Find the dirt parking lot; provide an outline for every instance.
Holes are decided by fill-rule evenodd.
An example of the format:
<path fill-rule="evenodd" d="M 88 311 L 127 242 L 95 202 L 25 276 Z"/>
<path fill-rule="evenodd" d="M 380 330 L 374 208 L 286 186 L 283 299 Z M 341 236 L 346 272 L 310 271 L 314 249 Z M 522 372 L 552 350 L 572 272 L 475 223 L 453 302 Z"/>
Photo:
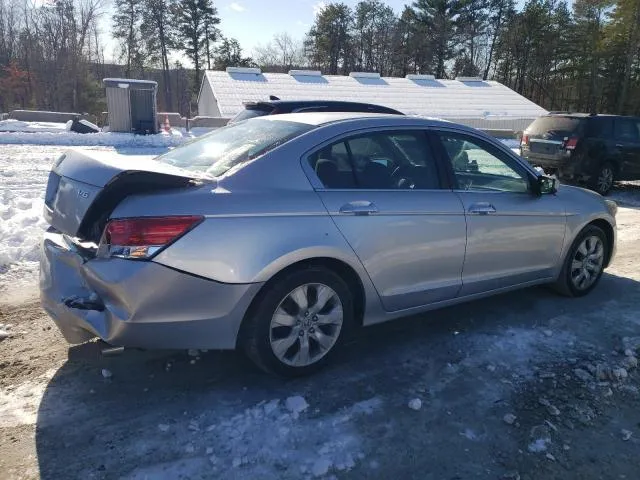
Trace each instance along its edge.
<path fill-rule="evenodd" d="M 230 352 L 149 352 L 129 350 L 118 356 L 102 356 L 97 342 L 70 348 L 37 304 L 35 285 L 20 287 L 21 295 L 0 296 L 0 369 L 0 479 L 296 479 L 301 478 L 390 479 L 637 479 L 640 471 L 640 375 L 636 367 L 640 344 L 640 209 L 640 189 L 628 184 L 612 196 L 627 205 L 620 209 L 618 254 L 596 291 L 584 299 L 565 299 L 544 288 L 532 288 L 363 330 L 337 356 L 329 368 L 310 378 L 286 381 L 261 374 L 240 356 Z"/>

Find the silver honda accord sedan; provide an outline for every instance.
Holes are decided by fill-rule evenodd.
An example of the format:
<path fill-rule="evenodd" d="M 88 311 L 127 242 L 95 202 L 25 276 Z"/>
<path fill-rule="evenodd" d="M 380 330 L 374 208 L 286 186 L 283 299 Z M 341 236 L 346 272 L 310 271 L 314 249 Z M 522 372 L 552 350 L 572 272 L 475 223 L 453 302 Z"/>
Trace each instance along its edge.
<path fill-rule="evenodd" d="M 54 163 L 47 186 L 44 215 L 51 226 L 44 236 L 41 269 L 42 304 L 71 344 L 98 337 L 113 345 L 149 348 L 242 349 L 262 369 L 282 375 L 304 375 L 322 366 L 345 338 L 356 328 L 531 285 L 550 284 L 567 296 L 582 296 L 594 289 L 615 252 L 617 204 L 589 191 L 564 185 L 539 174 L 503 144 L 477 130 L 447 122 L 399 116 L 345 113 L 302 113 L 252 119 L 221 128 L 152 160 L 136 160 L 106 153 L 67 152 Z"/>

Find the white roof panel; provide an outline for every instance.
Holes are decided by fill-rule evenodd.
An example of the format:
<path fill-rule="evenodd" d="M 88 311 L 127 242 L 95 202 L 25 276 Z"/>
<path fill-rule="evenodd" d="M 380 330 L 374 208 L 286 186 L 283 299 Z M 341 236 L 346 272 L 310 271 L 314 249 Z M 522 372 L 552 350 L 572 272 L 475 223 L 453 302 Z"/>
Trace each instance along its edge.
<path fill-rule="evenodd" d="M 401 78 L 368 76 L 362 77 L 323 75 L 291 75 L 284 73 L 248 73 L 219 71 L 207 71 L 205 79 L 211 86 L 222 116 L 231 118 L 242 109 L 245 101 L 265 101 L 273 94 L 282 100 L 330 100 L 367 102 L 394 108 L 408 115 L 422 115 L 441 118 L 484 118 L 488 119 L 535 118 L 546 113 L 544 109 L 505 86 L 495 81 L 459 80 L 441 80 L 424 77 Z"/>

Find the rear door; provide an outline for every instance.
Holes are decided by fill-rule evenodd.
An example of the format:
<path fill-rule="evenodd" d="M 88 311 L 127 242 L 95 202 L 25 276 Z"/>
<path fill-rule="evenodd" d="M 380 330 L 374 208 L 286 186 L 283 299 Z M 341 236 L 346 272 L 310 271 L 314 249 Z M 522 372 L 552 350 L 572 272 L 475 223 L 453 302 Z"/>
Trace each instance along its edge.
<path fill-rule="evenodd" d="M 622 173 L 622 179 L 640 179 L 640 120 L 632 118 L 624 118 L 620 117 L 615 119 L 615 145 L 620 157 L 620 170 Z"/>
<path fill-rule="evenodd" d="M 464 206 L 467 224 L 467 246 L 462 279 L 463 285 L 460 295 L 470 295 L 534 281 L 551 278 L 559 260 L 564 240 L 566 218 L 564 206 L 556 196 L 550 195 L 537 196 L 531 193 L 530 174 L 518 161 L 502 150 L 483 139 L 472 134 L 442 130 L 437 133 L 441 141 L 441 154 L 448 160 L 456 186 L 456 192 Z"/>
<path fill-rule="evenodd" d="M 443 188 L 443 178 L 438 168 L 426 133 L 421 130 L 390 130 L 373 131 L 346 136 L 320 148 L 303 161 L 316 190 L 336 224 L 363 264 L 378 292 L 386 311 L 397 311 L 454 298 L 460 290 L 466 239 L 466 225 L 461 201 L 452 190 Z"/>

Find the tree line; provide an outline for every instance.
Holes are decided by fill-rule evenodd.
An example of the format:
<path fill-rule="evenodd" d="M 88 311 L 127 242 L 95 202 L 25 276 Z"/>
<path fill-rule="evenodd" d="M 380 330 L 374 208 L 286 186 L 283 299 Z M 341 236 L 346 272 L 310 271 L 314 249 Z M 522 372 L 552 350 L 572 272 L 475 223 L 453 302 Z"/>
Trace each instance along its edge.
<path fill-rule="evenodd" d="M 33 108 L 66 111 L 98 113 L 106 109 L 102 78 L 110 76 L 158 80 L 159 88 L 159 109 L 191 115 L 204 69 L 222 69 L 232 65 L 252 65 L 254 61 L 244 56 L 238 40 L 224 36 L 219 29 L 220 19 L 212 0 L 115 0 L 110 34 L 118 46 L 116 53 L 117 64 L 105 62 L 105 45 L 99 31 L 98 20 L 106 11 L 106 0 L 53 0 L 35 3 L 30 0 L 0 0 L 0 112 L 16 108 Z"/>
<path fill-rule="evenodd" d="M 410 73 L 432 74 L 439 78 L 454 78 L 458 76 L 476 76 L 501 82 L 549 110 L 561 110 L 640 114 L 640 0 L 575 0 L 571 9 L 565 0 L 528 0 L 518 12 L 514 0 L 416 0 L 398 15 L 380 0 L 364 0 L 352 8 L 344 3 L 330 3 L 317 16 L 304 41 L 303 55 L 311 66 L 321 69 L 325 74 L 347 74 L 353 70 L 374 71 L 387 76 L 403 76 Z"/>
<path fill-rule="evenodd" d="M 116 0 L 111 34 L 119 46 L 116 65 L 105 62 L 104 45 L 98 30 L 98 18 L 105 13 L 105 0 L 56 0 L 34 3 L 29 0 L 0 0 L 0 110 L 21 107 L 98 113 L 104 109 L 104 93 L 100 80 L 108 75 L 152 79 L 159 82 L 159 109 L 192 114 L 204 70 L 235 66 L 260 66 L 265 71 L 285 71 L 292 68 L 315 68 L 326 74 L 347 74 L 352 71 L 373 71 L 385 76 L 402 76 L 412 73 L 434 74 L 437 78 L 473 76 L 497 80 L 548 109 L 615 113 L 640 114 L 640 0 L 574 0 L 571 8 L 565 0 L 529 0 L 518 10 L 515 0 L 415 0 L 397 13 L 381 0 L 362 0 L 352 7 L 340 2 L 329 3 L 317 14 L 306 36 L 298 41 L 285 32 L 254 49 L 252 57 L 245 56 L 237 39 L 226 38 L 213 0 Z"/>

